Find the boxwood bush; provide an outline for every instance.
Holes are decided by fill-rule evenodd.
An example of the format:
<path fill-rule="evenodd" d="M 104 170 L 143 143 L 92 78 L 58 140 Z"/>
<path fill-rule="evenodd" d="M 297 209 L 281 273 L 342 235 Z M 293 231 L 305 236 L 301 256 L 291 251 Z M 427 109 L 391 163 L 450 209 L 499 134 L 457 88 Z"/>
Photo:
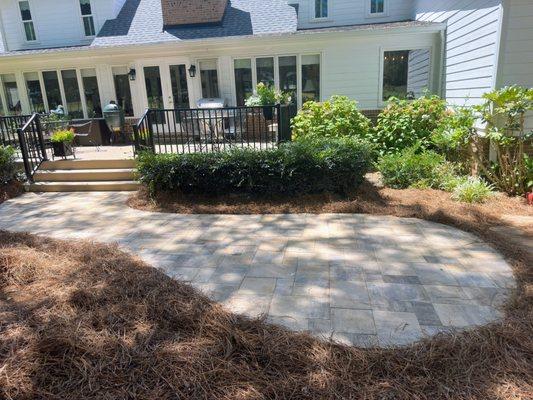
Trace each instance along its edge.
<path fill-rule="evenodd" d="M 147 186 L 152 194 L 163 192 L 192 193 L 210 195 L 237 193 L 265 196 L 306 194 L 324 192 L 347 193 L 361 183 L 365 174 L 371 166 L 372 150 L 368 143 L 352 138 L 340 138 L 328 140 L 307 140 L 280 145 L 278 148 L 260 151 L 251 149 L 237 149 L 218 153 L 162 154 L 145 153 L 140 155 L 137 168 L 140 181 Z"/>
<path fill-rule="evenodd" d="M 6 184 L 16 179 L 17 177 L 17 172 L 15 155 L 15 151 L 12 147 L 8 146 L 4 146 L 0 145 L 0 185 Z"/>

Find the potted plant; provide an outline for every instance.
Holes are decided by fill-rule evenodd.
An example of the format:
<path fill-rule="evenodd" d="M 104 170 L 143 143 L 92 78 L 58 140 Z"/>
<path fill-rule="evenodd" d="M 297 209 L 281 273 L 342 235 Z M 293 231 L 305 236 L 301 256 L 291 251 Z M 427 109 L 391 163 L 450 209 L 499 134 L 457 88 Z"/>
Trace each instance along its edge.
<path fill-rule="evenodd" d="M 71 130 L 60 130 L 53 133 L 50 140 L 52 144 L 55 157 L 61 157 L 65 158 L 68 156 L 74 155 L 74 152 L 72 144 L 74 140 L 75 136 L 74 132 Z"/>
<path fill-rule="evenodd" d="M 273 120 L 273 106 L 277 104 L 290 104 L 291 100 L 290 93 L 286 93 L 275 89 L 274 87 L 265 85 L 264 83 L 259 83 L 254 94 L 247 99 L 245 103 L 247 107 L 263 107 L 263 114 L 266 120 Z"/>

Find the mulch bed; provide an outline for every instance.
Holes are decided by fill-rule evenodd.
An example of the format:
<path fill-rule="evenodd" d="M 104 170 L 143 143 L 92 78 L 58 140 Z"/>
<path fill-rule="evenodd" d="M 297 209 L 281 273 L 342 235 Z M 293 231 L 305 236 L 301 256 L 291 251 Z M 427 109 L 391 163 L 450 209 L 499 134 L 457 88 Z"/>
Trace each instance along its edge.
<path fill-rule="evenodd" d="M 469 331 L 441 335 L 401 349 L 362 349 L 325 342 L 307 335 L 231 314 L 187 285 L 173 280 L 114 247 L 82 242 L 64 242 L 27 235 L 0 232 L 0 399 L 239 399 L 530 399 L 533 393 L 533 280 L 531 255 L 491 231 L 490 227 L 506 222 L 502 214 L 530 215 L 532 211 L 515 199 L 499 198 L 481 206 L 452 205 L 439 191 L 393 192 L 371 186 L 363 199 L 325 203 L 320 206 L 332 212 L 368 212 L 420 217 L 450 224 L 479 234 L 502 251 L 514 268 L 519 284 L 518 291 L 508 305 L 505 320 Z M 296 202 L 273 208 L 297 207 Z"/>
<path fill-rule="evenodd" d="M 24 189 L 22 183 L 16 181 L 12 182 L 11 182 L 6 185 L 1 185 L 0 183 L 0 204 L 23 193 Z"/>

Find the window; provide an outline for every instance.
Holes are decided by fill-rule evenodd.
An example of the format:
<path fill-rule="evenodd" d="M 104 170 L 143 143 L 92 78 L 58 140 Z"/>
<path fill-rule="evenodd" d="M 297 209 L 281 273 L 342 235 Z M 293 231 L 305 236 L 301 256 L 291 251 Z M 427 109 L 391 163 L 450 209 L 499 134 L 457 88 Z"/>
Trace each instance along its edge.
<path fill-rule="evenodd" d="M 320 101 L 320 55 L 304 55 L 302 58 L 302 103 L 309 101 Z"/>
<path fill-rule="evenodd" d="M 257 58 L 256 60 L 257 82 L 265 84 L 266 86 L 273 87 L 274 85 L 274 60 L 273 56 L 268 58 Z"/>
<path fill-rule="evenodd" d="M 279 58 L 279 87 L 281 91 L 291 93 L 291 99 L 293 104 L 296 104 L 297 100 L 297 56 L 284 56 Z"/>
<path fill-rule="evenodd" d="M 24 73 L 24 77 L 25 79 L 27 92 L 31 110 L 32 113 L 41 113 L 45 112 L 45 107 L 43 99 L 43 95 L 40 82 L 39 75 L 37 72 L 31 72 L 29 73 Z"/>
<path fill-rule="evenodd" d="M 244 106 L 246 101 L 253 93 L 252 59 L 235 59 L 234 62 L 234 69 L 236 90 L 236 94 L 237 106 Z"/>
<path fill-rule="evenodd" d="M 124 111 L 126 116 L 133 116 L 134 114 L 132 103 L 132 99 L 129 79 L 127 67 L 113 67 L 112 70 L 114 80 L 116 100 L 119 107 Z"/>
<path fill-rule="evenodd" d="M 17 115 L 21 114 L 21 105 L 19 93 L 15 75 L 13 74 L 3 74 L 5 75 L 0 75 L 0 79 L 3 86 L 6 104 L 6 110 L 5 110 L 8 115 Z"/>
<path fill-rule="evenodd" d="M 65 96 L 66 102 L 66 110 L 69 116 L 73 118 L 83 118 L 83 110 L 80 93 L 77 76 L 76 70 L 62 70 L 61 73 Z"/>
<path fill-rule="evenodd" d="M 315 18 L 318 19 L 323 18 L 327 18 L 328 16 L 328 0 L 315 0 Z"/>
<path fill-rule="evenodd" d="M 87 108 L 88 118 L 98 118 L 102 117 L 102 110 L 96 73 L 96 69 L 81 69 L 81 74 L 83 86 L 84 96 Z"/>
<path fill-rule="evenodd" d="M 19 1 L 19 7 L 22 21 L 24 30 L 25 36 L 26 41 L 36 41 L 36 34 L 32 18 L 29 1 Z"/>
<path fill-rule="evenodd" d="M 212 59 L 210 60 L 204 60 L 199 62 L 201 79 L 202 93 L 202 98 L 219 98 L 218 76 L 217 65 L 217 59 Z"/>
<path fill-rule="evenodd" d="M 379 14 L 384 14 L 385 12 L 385 0 L 370 0 L 370 5 L 369 14 L 372 16 Z"/>
<path fill-rule="evenodd" d="M 174 108 L 190 108 L 187 78 L 186 66 L 182 64 L 178 65 L 170 65 L 170 71 L 173 100 Z"/>
<path fill-rule="evenodd" d="M 383 79 L 382 98 L 385 102 L 392 97 L 396 97 L 402 99 L 414 99 L 421 96 L 429 87 L 430 55 L 430 50 L 426 49 L 419 49 L 417 50 L 385 51 L 383 63 Z"/>
<path fill-rule="evenodd" d="M 95 35 L 95 29 L 90 0 L 79 0 L 83 26 L 84 28 L 85 36 L 90 37 Z"/>
<path fill-rule="evenodd" d="M 43 81 L 45 90 L 45 93 L 48 103 L 49 110 L 54 110 L 63 103 L 61 93 L 59 82 L 58 75 L 56 71 L 46 71 L 42 73 L 43 77 Z"/>

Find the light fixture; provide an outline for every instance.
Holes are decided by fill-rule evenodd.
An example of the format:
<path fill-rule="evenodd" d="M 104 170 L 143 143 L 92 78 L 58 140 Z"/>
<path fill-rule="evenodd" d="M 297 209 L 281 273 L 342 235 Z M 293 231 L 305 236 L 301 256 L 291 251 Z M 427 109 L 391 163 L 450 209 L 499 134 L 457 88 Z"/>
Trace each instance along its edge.
<path fill-rule="evenodd" d="M 135 81 L 136 77 L 136 70 L 134 68 L 130 68 L 129 72 L 128 73 L 128 74 L 130 81 Z"/>
<path fill-rule="evenodd" d="M 188 70 L 189 74 L 190 77 L 193 78 L 196 76 L 196 65 L 192 64 Z"/>

